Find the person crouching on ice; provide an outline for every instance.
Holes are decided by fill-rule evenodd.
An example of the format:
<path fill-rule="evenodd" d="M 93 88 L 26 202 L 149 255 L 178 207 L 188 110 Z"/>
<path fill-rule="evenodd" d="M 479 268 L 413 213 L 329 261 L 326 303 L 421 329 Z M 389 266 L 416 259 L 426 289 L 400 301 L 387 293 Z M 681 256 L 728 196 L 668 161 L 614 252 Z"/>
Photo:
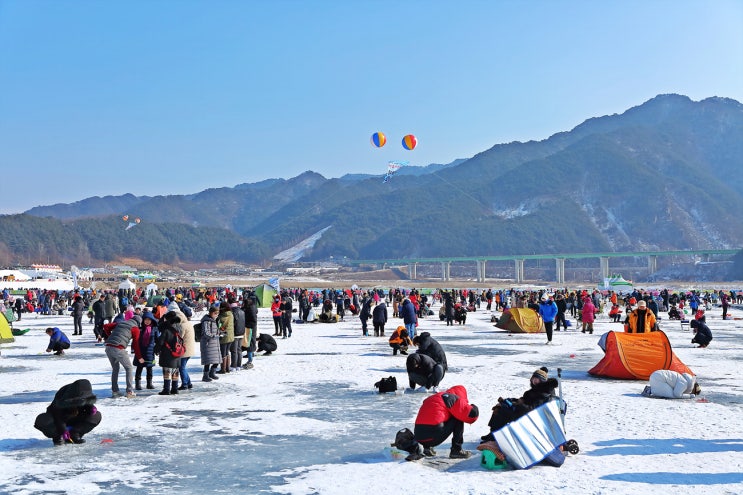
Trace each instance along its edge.
<path fill-rule="evenodd" d="M 481 437 L 482 442 L 476 450 L 490 450 L 501 460 L 505 459 L 492 433 L 499 430 L 507 424 L 512 422 L 551 400 L 555 397 L 555 390 L 559 384 L 556 379 L 548 377 L 548 370 L 545 366 L 534 371 L 530 379 L 530 389 L 525 392 L 521 398 L 513 398 L 505 399 L 499 397 L 496 405 L 492 408 L 493 412 L 488 425 L 490 429 L 489 433 Z"/>
<path fill-rule="evenodd" d="M 443 368 L 439 365 L 429 356 L 416 352 L 408 356 L 406 362 L 406 367 L 408 374 L 410 388 L 414 390 L 417 384 L 426 389 L 434 388 L 433 392 L 439 392 L 435 389 L 443 378 L 444 374 Z"/>
<path fill-rule="evenodd" d="M 711 331 L 707 325 L 703 321 L 694 319 L 690 323 L 690 325 L 693 330 L 695 334 L 691 342 L 692 344 L 696 343 L 701 348 L 706 348 L 713 339 Z"/>
<path fill-rule="evenodd" d="M 46 329 L 46 333 L 50 336 L 50 340 L 46 352 L 54 351 L 54 355 L 65 355 L 64 350 L 70 348 L 70 341 L 66 334 L 56 327 L 50 327 Z"/>
<path fill-rule="evenodd" d="M 101 414 L 94 405 L 98 397 L 92 393 L 92 387 L 89 381 L 85 379 L 81 379 L 69 384 L 65 385 L 58 390 L 52 402 L 47 408 L 46 412 L 37 416 L 34 427 L 42 432 L 47 437 L 52 439 L 55 446 L 59 446 L 68 443 L 80 444 L 86 442 L 82 437 L 96 427 L 101 422 Z"/>
<path fill-rule="evenodd" d="M 456 459 L 465 459 L 471 457 L 471 452 L 462 449 L 463 441 L 464 423 L 472 424 L 479 418 L 479 411 L 476 405 L 469 404 L 465 387 L 461 385 L 456 385 L 445 391 L 431 396 L 423 401 L 415 421 L 414 436 L 416 442 L 411 449 L 411 454 L 406 460 L 418 460 L 425 456 L 432 456 L 437 455 L 433 447 L 440 445 L 452 434 L 451 448 L 449 458 Z"/>
<path fill-rule="evenodd" d="M 407 355 L 407 351 L 409 347 L 413 345 L 412 341 L 409 336 L 407 329 L 403 326 L 398 326 L 389 339 L 389 344 L 393 351 L 393 355 L 397 355 L 398 351 L 399 351 L 401 355 Z"/>

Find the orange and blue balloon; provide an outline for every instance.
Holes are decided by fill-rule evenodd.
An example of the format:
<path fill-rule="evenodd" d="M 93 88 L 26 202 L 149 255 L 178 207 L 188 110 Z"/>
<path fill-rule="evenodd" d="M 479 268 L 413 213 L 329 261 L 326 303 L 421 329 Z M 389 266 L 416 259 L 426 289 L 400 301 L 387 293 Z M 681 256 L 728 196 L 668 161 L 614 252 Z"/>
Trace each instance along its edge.
<path fill-rule="evenodd" d="M 413 150 L 417 145 L 417 139 L 414 135 L 410 134 L 405 136 L 404 136 L 402 140 L 402 146 L 407 150 Z"/>
<path fill-rule="evenodd" d="M 379 148 L 383 147 L 386 143 L 386 136 L 381 132 L 375 132 L 371 137 L 371 142 L 375 147 Z"/>

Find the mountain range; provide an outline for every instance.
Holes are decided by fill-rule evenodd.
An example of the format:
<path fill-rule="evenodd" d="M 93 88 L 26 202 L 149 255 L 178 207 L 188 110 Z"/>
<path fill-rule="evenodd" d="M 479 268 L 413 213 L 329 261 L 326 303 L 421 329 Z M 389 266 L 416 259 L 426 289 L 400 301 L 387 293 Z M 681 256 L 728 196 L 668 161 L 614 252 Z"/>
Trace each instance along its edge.
<path fill-rule="evenodd" d="M 377 176 L 351 174 L 332 180 L 310 171 L 289 179 L 273 179 L 208 190 L 188 195 L 90 197 L 74 203 L 34 207 L 20 215 L 0 215 L 0 228 L 19 234 L 19 239 L 0 241 L 0 264 L 5 256 L 45 254 L 83 263 L 82 256 L 107 262 L 125 256 L 154 261 L 206 262 L 222 259 L 265 264 L 278 253 L 304 242 L 296 257 L 308 261 L 343 257 L 365 259 L 718 248 L 733 249 L 743 245 L 743 174 L 738 173 L 743 162 L 743 104 L 731 99 L 714 97 L 695 102 L 683 95 L 661 95 L 619 114 L 588 119 L 570 131 L 558 133 L 545 140 L 499 144 L 468 159 L 424 167 L 404 167 L 386 184 Z M 117 221 L 124 212 L 143 219 L 142 224 L 124 233 Z M 63 241 L 44 233 L 50 230 L 60 233 Z M 204 227 L 212 229 L 206 240 Z"/>

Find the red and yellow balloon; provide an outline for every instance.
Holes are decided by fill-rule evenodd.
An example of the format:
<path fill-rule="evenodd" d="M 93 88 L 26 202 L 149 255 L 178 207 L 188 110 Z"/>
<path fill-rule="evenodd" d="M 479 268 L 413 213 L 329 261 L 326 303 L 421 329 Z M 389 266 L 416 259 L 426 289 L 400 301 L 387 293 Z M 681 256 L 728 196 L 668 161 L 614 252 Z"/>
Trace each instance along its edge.
<path fill-rule="evenodd" d="M 413 150 L 417 145 L 417 139 L 414 135 L 410 134 L 407 135 L 402 138 L 402 145 L 404 149 L 409 150 Z"/>

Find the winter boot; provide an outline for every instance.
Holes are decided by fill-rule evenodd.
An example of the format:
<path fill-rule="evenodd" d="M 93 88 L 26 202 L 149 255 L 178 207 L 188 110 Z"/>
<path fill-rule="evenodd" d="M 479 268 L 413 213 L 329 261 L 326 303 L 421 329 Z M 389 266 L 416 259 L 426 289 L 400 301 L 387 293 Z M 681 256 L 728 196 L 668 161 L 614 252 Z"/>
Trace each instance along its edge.
<path fill-rule="evenodd" d="M 153 371 L 151 367 L 150 367 L 146 369 L 146 388 L 149 389 L 153 389 L 155 388 L 152 382 L 153 380 Z"/>
<path fill-rule="evenodd" d="M 171 385 L 170 393 L 171 395 L 178 394 L 178 383 L 179 383 L 178 379 L 173 379 Z"/>
<path fill-rule="evenodd" d="M 137 378 L 139 379 L 135 379 L 135 390 L 142 390 L 141 382 L 141 378 Z"/>
<path fill-rule="evenodd" d="M 466 459 L 470 457 L 472 455 L 470 451 L 464 450 L 462 450 L 460 446 L 460 448 L 451 448 L 449 458 L 452 459 Z"/>
<path fill-rule="evenodd" d="M 86 442 L 86 440 L 82 438 L 82 434 L 74 430 L 73 429 L 70 433 L 70 440 L 75 444 L 81 444 Z"/>
<path fill-rule="evenodd" d="M 209 372 L 209 377 L 213 380 L 217 380 L 220 378 L 216 376 L 217 370 L 217 369 L 216 365 L 212 365 Z"/>
<path fill-rule="evenodd" d="M 157 394 L 159 395 L 170 395 L 170 390 L 171 380 L 164 380 L 164 384 L 163 389 L 162 391 Z"/>
<path fill-rule="evenodd" d="M 202 381 L 205 382 L 211 382 L 212 380 L 210 377 L 208 372 L 204 372 L 203 374 Z"/>

